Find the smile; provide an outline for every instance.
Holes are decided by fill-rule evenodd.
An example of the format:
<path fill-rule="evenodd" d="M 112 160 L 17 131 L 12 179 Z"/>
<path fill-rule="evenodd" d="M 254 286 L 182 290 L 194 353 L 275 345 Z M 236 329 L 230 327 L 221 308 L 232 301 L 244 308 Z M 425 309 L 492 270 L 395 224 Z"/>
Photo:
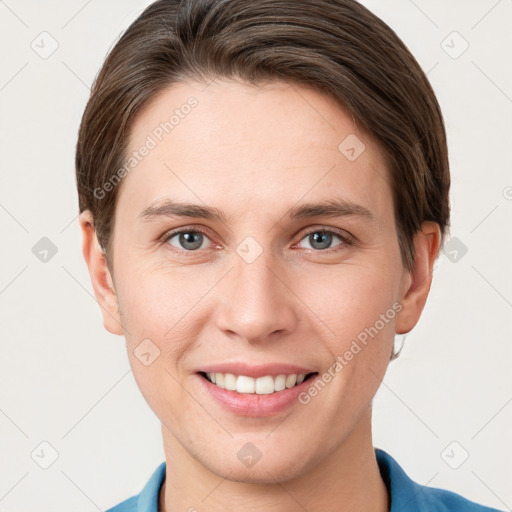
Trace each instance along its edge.
<path fill-rule="evenodd" d="M 200 375 L 217 387 L 242 394 L 253 394 L 266 395 L 275 393 L 298 385 L 316 374 L 316 372 L 305 374 L 291 374 L 267 375 L 255 378 L 244 375 L 237 375 L 230 373 L 206 372 L 200 372 Z"/>

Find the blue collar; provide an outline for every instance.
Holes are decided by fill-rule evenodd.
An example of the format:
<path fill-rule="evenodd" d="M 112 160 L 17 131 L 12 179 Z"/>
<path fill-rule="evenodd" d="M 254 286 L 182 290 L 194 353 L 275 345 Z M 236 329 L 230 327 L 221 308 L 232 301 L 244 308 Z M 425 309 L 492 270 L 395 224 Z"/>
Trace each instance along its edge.
<path fill-rule="evenodd" d="M 391 498 L 391 507 L 389 512 L 461 512 L 501 512 L 496 509 L 488 508 L 470 501 L 455 493 L 441 489 L 422 486 L 410 479 L 394 458 L 382 449 L 375 448 L 376 457 L 381 475 Z M 158 512 L 159 498 L 159 491 L 165 479 L 166 469 L 166 463 L 162 462 L 154 472 L 140 494 L 131 498 L 106 512 Z"/>

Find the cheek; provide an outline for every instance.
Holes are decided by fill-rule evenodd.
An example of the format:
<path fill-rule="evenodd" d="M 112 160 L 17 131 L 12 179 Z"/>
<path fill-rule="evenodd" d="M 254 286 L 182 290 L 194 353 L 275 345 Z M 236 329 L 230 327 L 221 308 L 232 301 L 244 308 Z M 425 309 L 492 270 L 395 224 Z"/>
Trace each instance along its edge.
<path fill-rule="evenodd" d="M 319 319 L 324 323 L 330 334 L 340 345 L 340 350 L 349 341 L 357 338 L 359 334 L 375 327 L 383 337 L 394 334 L 394 327 L 397 305 L 399 282 L 399 274 L 390 266 L 385 269 L 378 267 L 345 268 L 341 267 L 320 279 L 314 276 L 297 282 L 299 296 L 304 298 L 305 305 L 318 315 Z"/>
<path fill-rule="evenodd" d="M 396 316 L 401 307 L 397 300 L 398 276 L 390 265 L 386 271 L 379 267 L 366 267 L 363 271 L 340 273 L 327 281 L 328 289 L 325 294 L 318 292 L 311 297 L 311 309 L 323 312 L 322 319 L 332 332 L 323 339 L 330 356 L 330 361 L 323 374 L 331 391 L 324 394 L 325 403 L 329 403 L 326 409 L 333 412 L 332 420 L 337 423 L 350 416 L 353 422 L 357 421 L 375 394 L 386 371 L 394 342 Z"/>
<path fill-rule="evenodd" d="M 157 269 L 127 261 L 120 269 L 119 276 L 118 298 L 123 317 L 124 323 L 128 332 L 127 339 L 134 342 L 136 338 L 153 336 L 156 340 L 163 340 L 169 337 L 177 339 L 185 339 L 183 330 L 192 328 L 189 318 L 194 314 L 195 305 L 208 294 L 208 290 L 215 284 L 215 275 L 199 270 L 186 272 L 182 269 L 170 268 Z"/>
<path fill-rule="evenodd" d="M 118 289 L 118 296 L 125 333 L 128 355 L 134 376 L 141 392 L 156 415 L 172 429 L 175 419 L 170 410 L 184 410 L 187 406 L 189 398 L 184 390 L 184 377 L 180 363 L 188 352 L 195 347 L 195 340 L 199 339 L 203 327 L 198 320 L 196 312 L 200 310 L 200 305 L 193 306 L 206 294 L 211 285 L 208 280 L 194 279 L 183 279 L 181 272 L 156 271 L 134 265 L 129 273 L 119 274 L 119 278 L 122 284 Z"/>
<path fill-rule="evenodd" d="M 311 300 L 317 299 L 316 310 L 325 312 L 322 319 L 332 332 L 325 336 L 323 341 L 330 355 L 330 359 L 323 371 L 322 378 L 326 384 L 327 391 L 311 390 L 313 395 L 321 394 L 323 398 L 318 401 L 318 407 L 324 409 L 334 425 L 354 425 L 370 404 L 380 384 L 388 366 L 394 340 L 396 316 L 401 307 L 396 301 L 397 293 L 396 277 L 391 271 L 387 273 L 366 268 L 364 273 L 347 275 L 330 281 L 328 294 L 330 300 L 325 300 L 323 294 L 316 294 Z M 315 310 L 315 305 L 311 304 L 311 308 Z"/>
<path fill-rule="evenodd" d="M 118 296 L 125 333 L 128 354 L 134 377 L 143 395 L 155 414 L 165 420 L 170 425 L 174 421 L 173 416 L 168 414 L 170 409 L 185 409 L 190 399 L 184 390 L 188 376 L 186 364 L 186 355 L 198 349 L 198 342 L 202 337 L 206 322 L 212 317 L 208 293 L 219 279 L 215 272 L 183 271 L 183 269 L 157 269 L 139 265 L 137 262 L 131 263 L 127 260 L 118 273 L 119 281 Z M 149 366 L 144 364 L 154 359 Z"/>

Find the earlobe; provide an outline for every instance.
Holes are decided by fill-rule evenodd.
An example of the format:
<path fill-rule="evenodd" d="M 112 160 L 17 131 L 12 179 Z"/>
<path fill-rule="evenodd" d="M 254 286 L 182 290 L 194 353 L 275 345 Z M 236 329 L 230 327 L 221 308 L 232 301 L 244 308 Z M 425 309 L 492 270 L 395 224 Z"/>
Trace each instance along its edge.
<path fill-rule="evenodd" d="M 106 256 L 98 241 L 94 227 L 92 214 L 88 209 L 80 214 L 79 220 L 82 233 L 82 247 L 83 253 L 89 272 L 96 299 L 99 305 L 102 314 L 104 327 L 113 334 L 122 335 L 124 333 L 119 312 L 117 297 L 112 277 L 106 261 Z"/>
<path fill-rule="evenodd" d="M 409 272 L 404 271 L 404 276 L 400 300 L 402 308 L 397 317 L 395 328 L 396 334 L 405 334 L 411 331 L 418 321 L 425 305 L 432 282 L 434 264 L 439 252 L 441 237 L 439 225 L 435 222 L 427 221 L 422 224 L 421 230 L 416 233 L 414 241 L 415 253 L 415 260 L 413 269 Z"/>

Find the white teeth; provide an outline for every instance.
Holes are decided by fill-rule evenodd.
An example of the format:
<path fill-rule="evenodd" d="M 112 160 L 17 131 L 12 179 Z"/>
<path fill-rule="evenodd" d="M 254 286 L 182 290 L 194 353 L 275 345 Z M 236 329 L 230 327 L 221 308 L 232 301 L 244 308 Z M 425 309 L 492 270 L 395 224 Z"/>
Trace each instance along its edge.
<path fill-rule="evenodd" d="M 240 376 L 237 378 L 237 382 L 236 391 L 239 393 L 254 393 L 255 387 L 255 379 L 245 376 Z"/>
<path fill-rule="evenodd" d="M 296 383 L 297 379 L 297 375 L 295 374 L 291 374 L 286 377 L 286 388 L 290 388 L 294 386 Z"/>
<path fill-rule="evenodd" d="M 225 389 L 229 390 L 233 390 L 233 391 L 237 389 L 237 377 L 233 374 L 228 374 L 225 374 L 224 381 L 224 385 Z"/>
<path fill-rule="evenodd" d="M 273 393 L 275 388 L 274 379 L 272 376 L 264 376 L 256 379 L 255 382 L 255 392 L 258 394 L 269 394 Z"/>
<path fill-rule="evenodd" d="M 293 387 L 303 382 L 305 378 L 306 374 L 288 374 L 290 375 L 281 374 L 274 377 L 270 375 L 254 378 L 242 375 L 237 376 L 230 373 L 212 373 L 205 373 L 209 381 L 222 388 L 244 394 L 269 394 L 289 388 Z"/>
<path fill-rule="evenodd" d="M 285 389 L 286 387 L 285 382 L 286 384 L 286 375 L 281 374 L 283 375 L 279 375 L 275 378 L 275 382 L 274 385 L 275 391 L 281 391 Z"/>

